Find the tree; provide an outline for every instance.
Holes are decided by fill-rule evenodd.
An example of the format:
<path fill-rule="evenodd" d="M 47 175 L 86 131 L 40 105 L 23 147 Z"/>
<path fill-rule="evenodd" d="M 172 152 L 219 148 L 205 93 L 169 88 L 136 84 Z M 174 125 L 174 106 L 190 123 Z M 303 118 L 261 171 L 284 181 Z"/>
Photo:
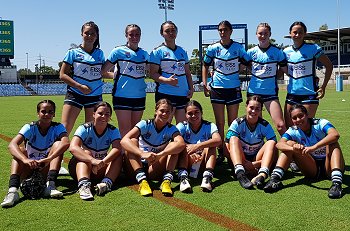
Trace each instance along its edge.
<path fill-rule="evenodd" d="M 328 30 L 328 25 L 326 24 L 324 24 L 319 27 L 319 31 L 326 30 Z"/>
<path fill-rule="evenodd" d="M 33 73 L 29 68 L 27 73 L 27 69 L 25 68 L 21 69 L 20 68 L 17 72 L 18 75 L 21 76 L 27 75 L 28 72 L 28 75 L 34 74 Z"/>
<path fill-rule="evenodd" d="M 58 74 L 58 70 L 55 70 L 53 67 L 49 66 L 42 66 L 39 68 L 39 72 L 42 74 L 52 75 L 56 75 Z"/>
<path fill-rule="evenodd" d="M 199 60 L 199 50 L 197 49 L 193 49 L 191 57 L 189 62 L 191 74 L 199 76 L 201 76 L 201 66 Z"/>

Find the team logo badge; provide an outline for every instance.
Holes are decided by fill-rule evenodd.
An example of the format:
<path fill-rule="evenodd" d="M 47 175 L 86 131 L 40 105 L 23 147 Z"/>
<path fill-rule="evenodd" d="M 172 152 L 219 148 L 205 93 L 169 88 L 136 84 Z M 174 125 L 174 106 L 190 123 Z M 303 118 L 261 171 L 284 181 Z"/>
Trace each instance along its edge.
<path fill-rule="evenodd" d="M 88 145 L 91 145 L 92 143 L 92 137 L 89 137 L 86 141 L 87 146 Z"/>
<path fill-rule="evenodd" d="M 219 56 L 220 56 L 221 52 L 221 49 L 217 49 L 216 51 L 216 55 Z"/>
<path fill-rule="evenodd" d="M 128 58 L 132 57 L 131 56 L 130 52 L 125 52 L 125 56 Z"/>
<path fill-rule="evenodd" d="M 170 57 L 170 53 L 169 52 L 165 52 L 163 53 L 164 57 L 164 58 L 169 57 Z"/>
<path fill-rule="evenodd" d="M 87 67 L 85 67 L 85 68 L 81 70 L 83 74 L 89 73 L 88 72 Z"/>
<path fill-rule="evenodd" d="M 76 57 L 76 59 L 81 60 L 85 59 L 84 58 L 84 55 L 82 54 L 77 54 Z"/>
<path fill-rule="evenodd" d="M 149 132 L 148 132 L 144 135 L 145 139 L 149 139 L 151 137 L 151 133 Z"/>

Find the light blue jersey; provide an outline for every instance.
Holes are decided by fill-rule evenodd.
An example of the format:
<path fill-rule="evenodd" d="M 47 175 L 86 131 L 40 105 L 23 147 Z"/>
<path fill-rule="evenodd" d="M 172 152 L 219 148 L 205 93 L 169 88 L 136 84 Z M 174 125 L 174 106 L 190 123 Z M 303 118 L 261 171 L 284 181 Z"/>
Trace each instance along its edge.
<path fill-rule="evenodd" d="M 178 81 L 178 85 L 174 86 L 167 84 L 161 83 L 157 83 L 157 88 L 156 90 L 160 93 L 171 95 L 180 96 L 187 96 L 190 88 L 189 87 L 185 71 L 185 65 L 189 63 L 188 57 L 186 51 L 182 47 L 178 46 L 173 50 L 163 44 L 156 48 L 151 52 L 150 57 L 150 63 L 155 64 L 159 66 L 161 76 L 168 78 L 174 74 Z"/>
<path fill-rule="evenodd" d="M 72 91 L 78 94 L 86 96 L 97 96 L 102 95 L 102 87 L 103 85 L 101 73 L 101 68 L 105 61 L 105 59 L 103 51 L 97 48 L 90 54 L 80 47 L 71 49 L 69 49 L 63 61 L 69 65 L 73 67 L 73 77 L 72 77 L 75 81 L 79 83 L 87 86 L 91 89 L 91 93 L 86 95 L 76 88 L 72 87 L 68 85 L 67 88 L 68 91 Z"/>
<path fill-rule="evenodd" d="M 125 45 L 116 47 L 112 50 L 107 60 L 116 65 L 116 71 L 114 86 L 113 90 L 112 95 L 116 97 L 133 98 L 141 98 L 146 97 L 146 85 L 144 79 L 146 75 L 146 67 L 149 60 L 149 54 L 141 48 L 134 50 L 131 49 Z"/>
<path fill-rule="evenodd" d="M 189 123 L 185 121 L 186 122 L 181 122 L 177 124 L 177 128 L 187 144 L 195 144 L 197 143 L 206 141 L 212 138 L 213 133 L 217 133 L 218 131 L 217 126 L 213 123 L 203 120 L 199 129 L 197 132 L 193 131 Z"/>
<path fill-rule="evenodd" d="M 159 130 L 155 127 L 154 120 L 142 120 L 135 125 L 139 130 L 140 132 L 139 141 L 139 147 L 142 151 L 147 152 L 151 152 L 158 153 L 164 149 L 170 141 L 172 141 L 174 135 L 179 132 L 175 126 L 171 124 L 168 124 L 164 126 L 161 130 Z"/>
<path fill-rule="evenodd" d="M 206 66 L 213 65 L 214 70 L 214 74 L 211 81 L 210 86 L 216 88 L 235 88 L 240 87 L 239 72 L 241 62 L 245 62 L 247 59 L 247 54 L 242 45 L 236 42 L 232 42 L 232 44 L 228 46 L 224 46 L 219 42 L 209 45 L 207 49 L 203 60 Z"/>
<path fill-rule="evenodd" d="M 228 130 L 226 137 L 226 142 L 229 142 L 230 138 L 234 136 L 239 138 L 243 149 L 244 154 L 250 158 L 257 155 L 258 152 L 264 144 L 264 139 L 268 140 L 272 140 L 276 141 L 276 137 L 274 132 L 270 124 L 266 120 L 259 118 L 256 126 L 253 131 L 249 126 L 245 116 L 237 119 L 233 121 Z"/>
<path fill-rule="evenodd" d="M 254 94 L 265 95 L 278 95 L 277 75 L 277 71 L 279 66 L 286 66 L 286 60 L 282 50 L 277 47 L 271 44 L 268 48 L 261 48 L 257 46 L 248 50 L 247 54 L 249 58 L 247 61 L 252 61 L 252 76 L 249 83 L 248 89 L 248 93 Z"/>
<path fill-rule="evenodd" d="M 46 134 L 41 133 L 38 126 L 38 122 L 32 122 L 29 124 L 25 124 L 19 132 L 24 138 L 25 146 L 27 153 L 29 159 L 39 160 L 47 157 L 54 142 L 58 141 L 62 136 L 67 135 L 67 132 L 64 126 L 60 123 L 52 122 Z"/>
<path fill-rule="evenodd" d="M 323 54 L 324 54 L 322 48 L 315 44 L 303 43 L 299 49 L 296 49 L 292 46 L 285 48 L 283 52 L 284 52 L 287 60 L 288 68 L 289 83 L 287 88 L 288 94 L 301 95 L 315 95 L 318 87 L 317 85 L 316 68 L 317 59 Z"/>
<path fill-rule="evenodd" d="M 286 139 L 287 141 L 290 140 L 294 141 L 307 147 L 313 146 L 314 145 L 320 141 L 326 136 L 327 136 L 329 128 L 334 128 L 334 127 L 328 120 L 324 119 L 317 119 L 314 118 L 310 119 L 311 129 L 310 134 L 305 134 L 301 129 L 296 126 L 291 127 L 283 134 L 282 138 Z M 326 146 L 324 146 L 314 151 L 311 155 L 316 159 L 325 159 L 326 157 Z"/>
<path fill-rule="evenodd" d="M 74 135 L 75 136 L 79 137 L 82 141 L 84 148 L 88 149 L 92 154 L 95 159 L 99 159 L 101 160 L 107 156 L 107 153 L 110 147 L 115 140 L 119 140 L 122 138 L 118 129 L 112 125 L 108 124 L 107 127 L 104 132 L 100 135 L 96 134 L 92 121 L 79 126 L 76 131 Z"/>

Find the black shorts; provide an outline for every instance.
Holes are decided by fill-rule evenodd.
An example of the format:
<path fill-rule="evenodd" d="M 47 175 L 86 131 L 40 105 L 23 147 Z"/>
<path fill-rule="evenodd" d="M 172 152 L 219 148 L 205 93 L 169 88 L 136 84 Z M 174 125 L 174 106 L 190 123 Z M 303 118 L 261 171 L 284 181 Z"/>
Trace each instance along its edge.
<path fill-rule="evenodd" d="M 113 100 L 113 106 L 114 110 L 124 110 L 137 111 L 141 111 L 145 110 L 145 105 L 146 99 L 145 97 L 141 98 L 131 98 L 117 97 L 113 96 L 112 102 Z"/>
<path fill-rule="evenodd" d="M 87 96 L 81 95 L 71 91 L 67 91 L 65 98 L 64 103 L 65 104 L 69 105 L 74 106 L 80 109 L 85 108 L 91 108 L 95 106 L 98 103 L 102 101 L 102 95 L 96 96 Z"/>
<path fill-rule="evenodd" d="M 186 105 L 189 101 L 189 98 L 185 97 L 187 96 L 182 96 L 170 95 L 162 93 L 156 92 L 155 95 L 155 102 L 158 102 L 159 100 L 164 98 L 170 100 L 174 108 L 179 109 L 184 109 Z"/>
<path fill-rule="evenodd" d="M 315 98 L 317 97 L 316 93 L 315 95 L 296 95 L 290 94 L 288 93 L 286 97 L 286 103 L 291 105 L 300 104 L 319 104 L 319 99 Z"/>
<path fill-rule="evenodd" d="M 318 159 L 314 158 L 315 162 L 316 162 L 317 170 L 316 179 L 326 179 L 327 177 L 327 175 L 325 167 L 325 159 Z"/>
<path fill-rule="evenodd" d="M 274 95 L 264 95 L 251 93 L 247 93 L 247 97 L 253 96 L 255 96 L 253 95 L 260 96 L 264 103 L 267 102 L 275 100 L 278 100 L 279 99 L 278 94 Z"/>
<path fill-rule="evenodd" d="M 238 104 L 242 102 L 243 102 L 242 97 L 241 89 L 239 87 L 235 88 L 215 88 L 211 87 L 211 91 L 210 95 L 211 103 L 220 104 L 231 105 Z"/>

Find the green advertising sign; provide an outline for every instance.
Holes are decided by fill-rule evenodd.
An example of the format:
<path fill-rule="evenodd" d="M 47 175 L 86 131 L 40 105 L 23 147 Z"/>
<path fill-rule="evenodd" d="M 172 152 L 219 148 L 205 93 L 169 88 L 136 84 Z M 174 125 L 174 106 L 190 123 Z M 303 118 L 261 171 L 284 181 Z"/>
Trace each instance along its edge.
<path fill-rule="evenodd" d="M 10 58 L 14 58 L 14 34 L 13 21 L 5 20 L 0 20 L 0 57 L 3 56 L 1 57 L 5 56 Z"/>

